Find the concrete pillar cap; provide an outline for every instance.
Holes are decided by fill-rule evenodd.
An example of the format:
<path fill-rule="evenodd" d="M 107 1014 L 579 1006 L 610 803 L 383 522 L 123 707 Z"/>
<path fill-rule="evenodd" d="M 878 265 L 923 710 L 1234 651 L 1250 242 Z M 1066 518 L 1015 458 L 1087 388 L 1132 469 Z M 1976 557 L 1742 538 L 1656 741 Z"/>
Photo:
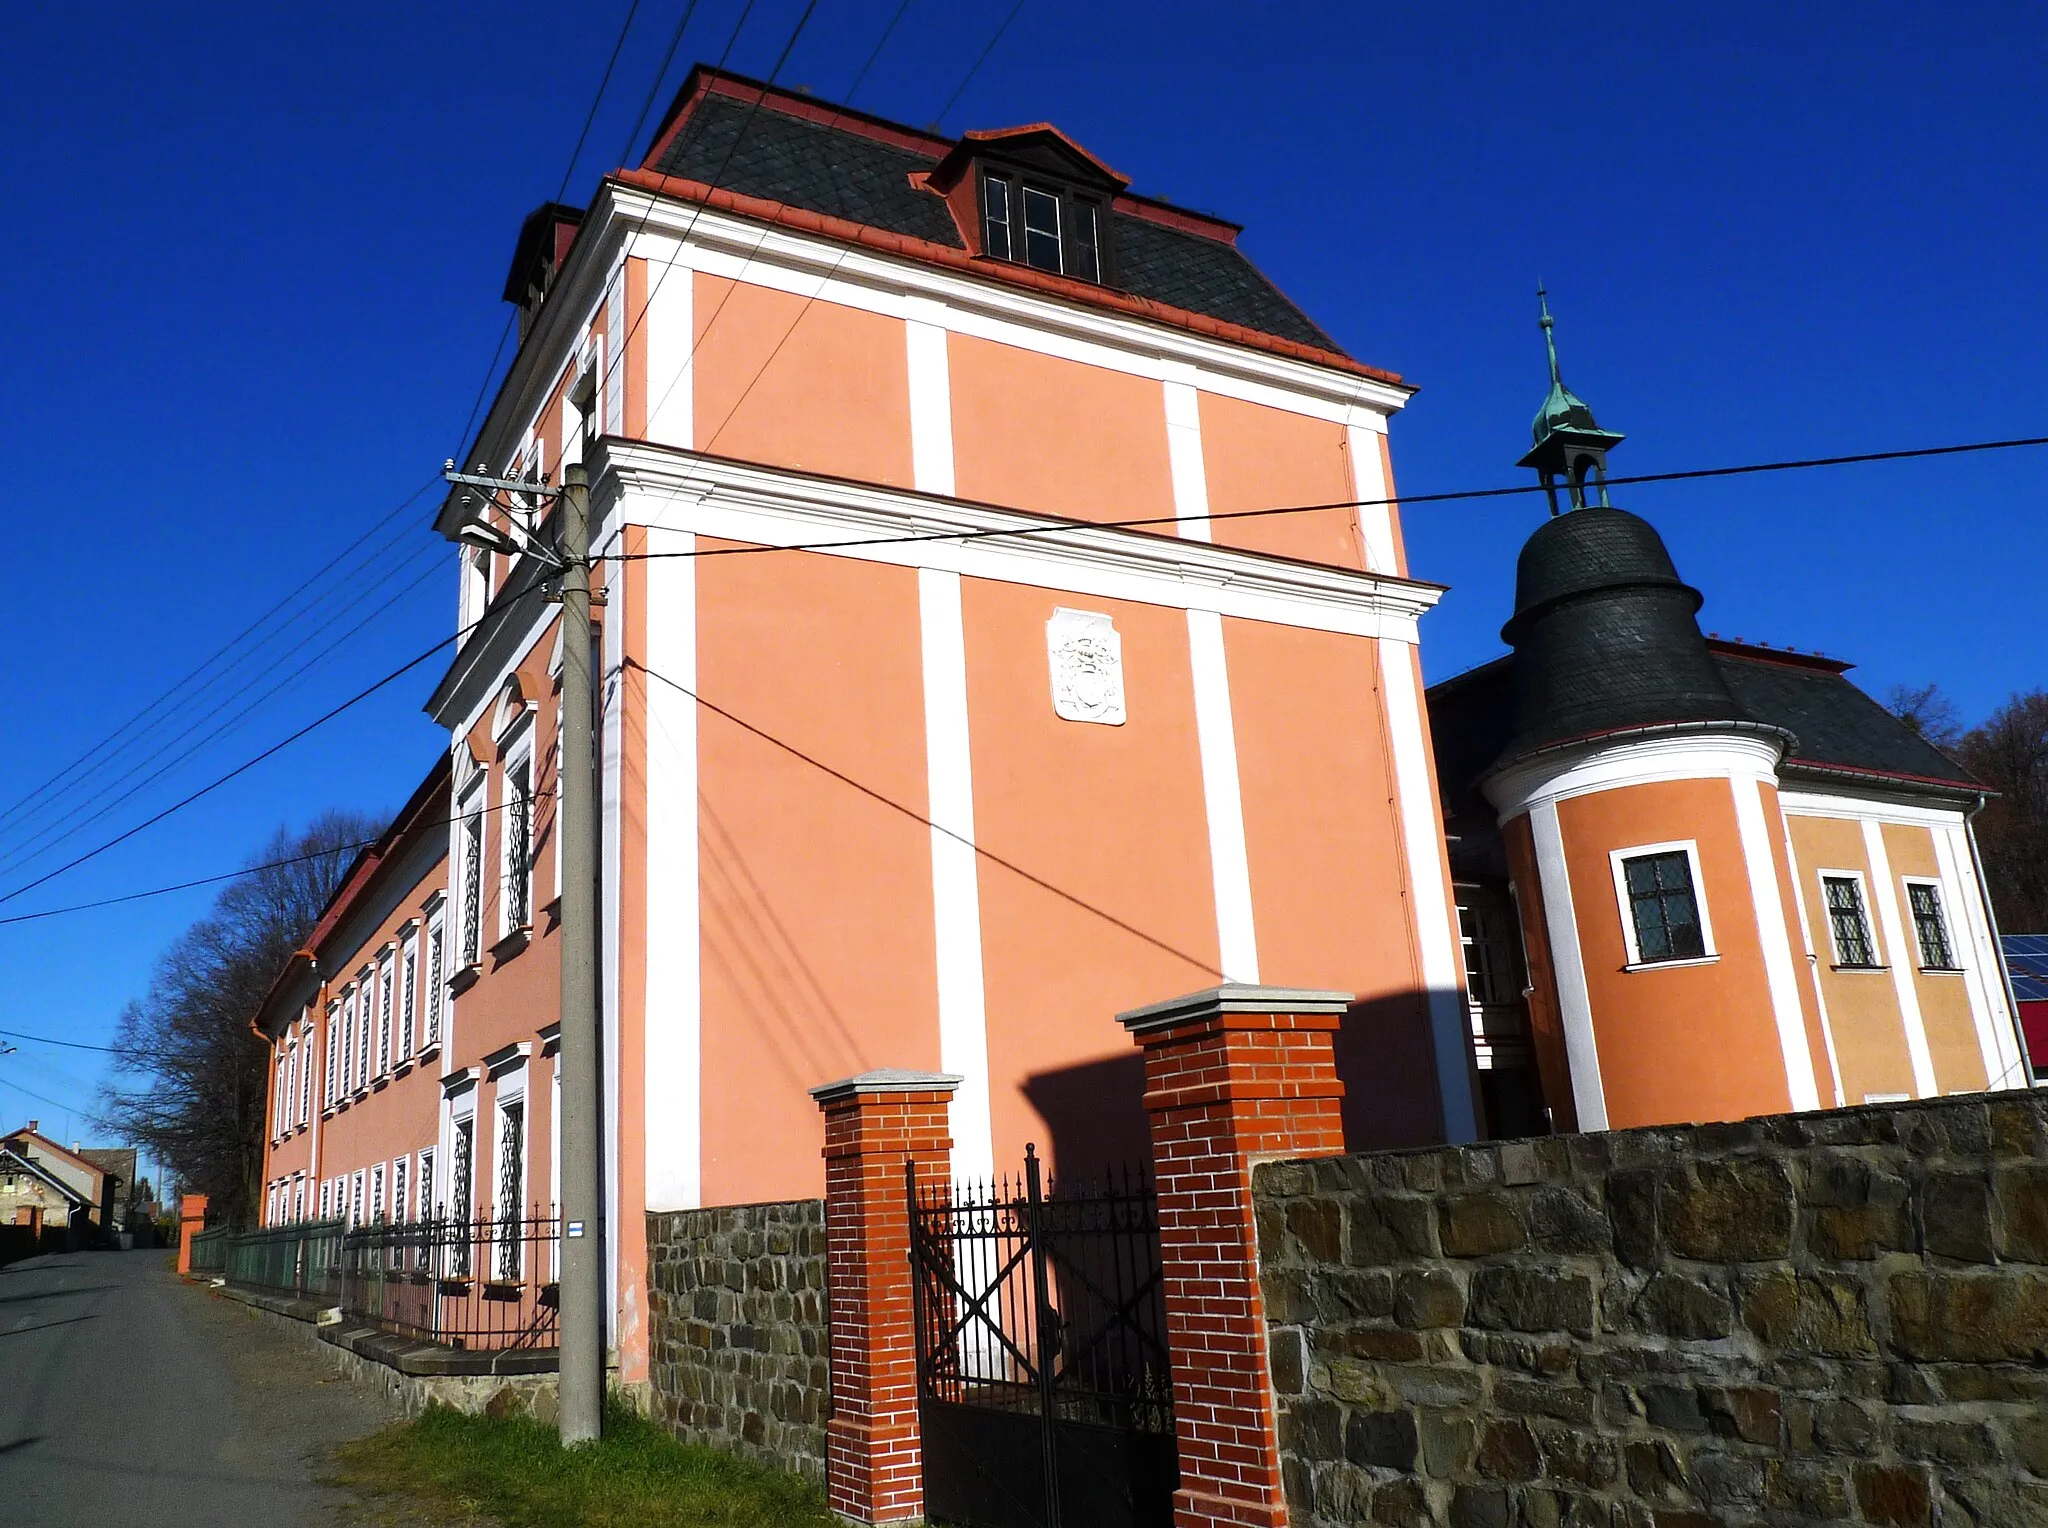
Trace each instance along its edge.
<path fill-rule="evenodd" d="M 1306 1014 L 1342 1014 L 1356 1001 L 1353 994 L 1342 991 L 1229 983 L 1141 1007 L 1118 1014 L 1118 1021 L 1134 1034 L 1144 1034 L 1225 1013 Z"/>
<path fill-rule="evenodd" d="M 822 1106 L 866 1094 L 952 1092 L 964 1081 L 962 1075 L 927 1072 L 895 1068 L 880 1068 L 810 1088 L 809 1093 Z"/>

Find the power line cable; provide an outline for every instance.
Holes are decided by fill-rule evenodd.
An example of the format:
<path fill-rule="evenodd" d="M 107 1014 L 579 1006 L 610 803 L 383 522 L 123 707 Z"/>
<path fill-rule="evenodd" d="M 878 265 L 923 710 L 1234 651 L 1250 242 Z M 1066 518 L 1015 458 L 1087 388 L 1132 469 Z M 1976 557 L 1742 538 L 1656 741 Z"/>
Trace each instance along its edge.
<path fill-rule="evenodd" d="M 196 733 L 204 733 L 190 748 L 163 763 L 147 757 L 43 830 L 27 844 L 0 859 L 1 875 L 41 856 L 174 771 L 181 764 L 216 744 L 253 719 L 263 704 L 307 674 L 438 571 L 439 548 L 430 548 L 427 564 L 408 582 L 298 666 L 243 703 L 239 714 L 217 729 L 207 730 L 208 724 L 241 697 L 230 695 L 161 746 L 168 751 Z M 345 607 L 336 617 L 347 615 L 391 579 L 422 560 L 417 555 Z M 277 664 L 287 661 L 332 628 L 325 625 L 308 632 L 298 643 L 274 659 Z M 134 789 L 107 800 L 107 795 L 146 771 L 148 776 Z M 97 802 L 98 807 L 80 820 L 72 821 Z"/>
<path fill-rule="evenodd" d="M 25 884 L 0 895 L 1 905 L 95 858 L 208 795 L 385 688 L 489 620 L 499 619 L 529 596 L 540 591 L 543 585 L 534 581 L 468 625 L 434 643 L 414 657 L 269 747 L 150 817 L 88 851 Z"/>
<path fill-rule="evenodd" d="M 937 117 L 934 123 L 943 123 L 945 117 L 960 98 L 1023 8 L 1024 0 L 1017 0 L 991 37 Z"/>
<path fill-rule="evenodd" d="M 1372 507 L 1405 507 L 1423 504 L 1525 496 L 1545 492 L 1541 483 L 1482 489 L 1347 500 L 1192 515 L 1169 515 L 1099 521 L 1048 518 L 1031 525 L 860 538 L 782 545 L 745 545 L 681 551 L 606 555 L 598 560 L 619 562 L 801 551 L 830 551 L 868 546 L 940 541 L 969 541 L 1077 530 L 1131 529 L 1247 519 Z M 2048 436 L 2044 436 L 1611 477 L 1606 480 L 1608 487 L 1664 483 L 1870 463 L 1930 458 L 2048 445 Z M 1010 506 L 986 505 L 1010 513 L 1030 514 Z"/>
<path fill-rule="evenodd" d="M 23 1094 L 42 1103 L 63 1110 L 68 1114 L 81 1114 L 91 1118 L 92 1111 L 82 1106 L 55 1099 L 31 1089 L 0 1073 L 0 1086 L 10 1087 Z"/>
<path fill-rule="evenodd" d="M 132 727 L 178 696 L 180 691 L 247 639 L 328 572 L 335 563 L 352 555 L 440 481 L 438 475 L 422 484 L 334 558 L 256 618 L 220 648 L 115 729 L 115 731 L 0 812 L 0 826 L 9 822 L 24 808 L 40 798 L 45 791 L 67 778 L 71 773 L 123 739 Z"/>
<path fill-rule="evenodd" d="M 290 867 L 338 853 L 360 852 L 379 841 L 374 838 L 335 845 L 331 848 L 244 866 L 240 868 L 135 892 L 21 914 L 0 917 L 0 927 L 31 922 L 120 905 L 238 879 L 265 870 Z M 509 809 L 509 801 L 481 808 L 417 825 L 423 828 L 454 826 L 472 817 L 488 816 Z M 536 791 L 530 799 L 535 802 L 553 799 L 553 791 Z"/>
<path fill-rule="evenodd" d="M 117 1048 L 63 1040 L 31 1033 L 0 1029 L 0 1036 L 66 1048 L 112 1054 L 124 1054 Z"/>

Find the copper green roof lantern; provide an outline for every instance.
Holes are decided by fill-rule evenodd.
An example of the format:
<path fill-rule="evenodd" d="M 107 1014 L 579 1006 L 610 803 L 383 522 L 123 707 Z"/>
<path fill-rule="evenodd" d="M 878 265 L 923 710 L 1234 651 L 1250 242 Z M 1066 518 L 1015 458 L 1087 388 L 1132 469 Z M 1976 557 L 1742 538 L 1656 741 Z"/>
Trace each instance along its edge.
<path fill-rule="evenodd" d="M 1563 384 L 1554 338 L 1554 320 L 1547 310 L 1547 293 L 1539 286 L 1540 325 L 1546 340 L 1551 386 L 1532 424 L 1533 446 L 1517 464 L 1538 470 L 1554 517 L 1559 512 L 1558 481 L 1563 480 L 1572 509 L 1582 509 L 1593 503 L 1608 507 L 1605 473 L 1605 454 L 1624 439 L 1623 434 L 1599 429 L 1589 406 Z"/>

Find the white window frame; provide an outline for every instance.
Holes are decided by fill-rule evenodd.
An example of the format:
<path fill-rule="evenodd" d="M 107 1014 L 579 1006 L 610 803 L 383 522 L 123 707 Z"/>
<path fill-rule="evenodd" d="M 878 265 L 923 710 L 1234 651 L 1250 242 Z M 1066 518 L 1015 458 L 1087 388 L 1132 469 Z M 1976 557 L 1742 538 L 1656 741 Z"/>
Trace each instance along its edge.
<path fill-rule="evenodd" d="M 438 893 L 427 907 L 420 972 L 424 984 L 422 1008 L 423 1032 L 418 1049 L 423 1056 L 438 1050 L 442 1042 L 448 1003 L 447 985 L 450 974 L 446 936 L 446 902 Z"/>
<path fill-rule="evenodd" d="M 439 1153 L 436 1147 L 423 1147 L 418 1154 L 418 1168 L 415 1181 L 415 1194 L 417 1201 L 416 1219 L 424 1221 L 434 1216 L 436 1206 L 434 1172 Z"/>
<path fill-rule="evenodd" d="M 317 1041 L 317 1025 L 310 1013 L 301 1022 L 299 1093 L 297 1123 L 302 1128 L 309 1126 L 311 1118 L 311 1100 L 314 1089 L 315 1068 L 314 1064 Z"/>
<path fill-rule="evenodd" d="M 402 1154 L 392 1160 L 389 1179 L 391 1211 L 390 1219 L 395 1222 L 404 1222 L 407 1218 L 412 1188 L 410 1154 Z"/>
<path fill-rule="evenodd" d="M 318 1186 L 317 1202 L 318 1206 L 318 1218 L 324 1221 L 329 1218 L 330 1192 L 331 1187 L 330 1180 L 322 1180 Z"/>
<path fill-rule="evenodd" d="M 517 733 L 518 740 L 506 754 L 500 779 L 499 842 L 499 905 L 498 932 L 501 939 L 531 930 L 535 904 L 533 865 L 535 778 L 532 728 L 528 723 Z M 523 876 L 525 880 L 525 921 L 515 924 L 512 920 L 515 903 L 514 888 L 514 781 L 524 771 L 526 811 Z"/>
<path fill-rule="evenodd" d="M 480 964 L 484 948 L 483 931 L 485 921 L 482 853 L 484 838 L 483 825 L 487 802 L 487 771 L 479 767 L 465 784 L 456 807 L 456 903 L 454 911 L 457 943 L 454 971 L 470 970 Z M 467 948 L 468 910 L 472 883 L 478 907 L 476 949 Z"/>
<path fill-rule="evenodd" d="M 357 1094 L 368 1092 L 374 1077 L 375 1005 L 375 973 L 373 965 L 367 964 L 356 975 L 359 1067 L 357 1081 Z"/>
<path fill-rule="evenodd" d="M 1637 845 L 1610 850 L 1610 867 L 1627 957 L 1627 971 L 1665 970 L 1713 963 L 1720 958 L 1705 891 L 1701 860 L 1696 840 L 1682 840 Z M 1701 933 L 1703 955 L 1681 959 L 1645 961 L 1642 956 L 1624 866 L 1628 860 L 1682 851 L 1687 857 L 1693 895 Z"/>
<path fill-rule="evenodd" d="M 420 925 L 415 918 L 402 927 L 397 959 L 398 1013 L 395 1019 L 401 1064 L 410 1064 L 418 1050 Z"/>
<path fill-rule="evenodd" d="M 1880 943 L 1866 875 L 1862 870 L 1823 868 L 1816 871 L 1820 900 L 1831 959 L 1831 969 L 1840 972 L 1884 972 L 1890 969 L 1889 953 Z M 1827 893 L 1827 882 L 1832 879 L 1853 881 L 1857 889 L 1859 908 L 1872 958 L 1871 964 L 1849 964 L 1844 962 L 1836 937 L 1833 912 Z"/>
<path fill-rule="evenodd" d="M 303 1172 L 294 1172 L 292 1180 L 292 1197 L 291 1216 L 294 1224 L 304 1221 L 305 1199 L 305 1187 Z"/>
<path fill-rule="evenodd" d="M 290 1040 L 281 1036 L 276 1043 L 276 1058 L 272 1107 L 272 1141 L 280 1140 L 289 1130 L 288 1098 L 290 1050 Z"/>
<path fill-rule="evenodd" d="M 375 987 L 377 1007 L 378 1073 L 380 1077 L 388 1075 L 395 1064 L 398 1045 L 396 1033 L 397 1018 L 395 996 L 395 945 L 387 945 L 378 960 L 375 978 Z"/>
<path fill-rule="evenodd" d="M 359 1168 L 352 1175 L 350 1183 L 350 1204 L 349 1225 L 358 1226 L 364 1223 L 363 1216 L 365 1201 L 366 1175 L 364 1170 Z"/>
<path fill-rule="evenodd" d="M 514 1238 L 522 1234 L 527 1200 L 531 1198 L 532 1118 L 527 1084 L 529 1068 L 525 1057 L 506 1065 L 493 1078 L 493 1106 L 489 1182 L 492 1195 L 491 1222 L 495 1228 L 511 1220 Z M 509 1218 L 498 1196 L 503 1177 L 503 1147 L 508 1106 L 516 1106 L 520 1112 L 518 1149 L 521 1202 L 512 1206 Z M 523 1246 L 515 1249 L 513 1277 L 523 1277 L 526 1272 Z M 499 1277 L 499 1250 L 494 1240 L 490 1277 Z"/>
<path fill-rule="evenodd" d="M 384 1218 L 387 1181 L 386 1164 L 380 1161 L 369 1167 L 369 1184 L 368 1221 L 374 1224 Z"/>
<path fill-rule="evenodd" d="M 1905 874 L 1900 877 L 1904 893 L 1902 897 L 1905 931 L 1911 942 L 1915 970 L 1938 975 L 1963 974 L 1965 968 L 1961 962 L 1961 951 L 1955 936 L 1954 923 L 1950 915 L 1946 890 L 1939 877 Z M 1928 966 L 1922 960 L 1918 926 L 1910 888 L 1920 886 L 1930 888 L 1934 895 L 1936 913 L 1952 964 L 1945 966 Z"/>
<path fill-rule="evenodd" d="M 337 1101 L 341 1003 L 338 996 L 329 1002 L 326 1011 L 326 1045 L 324 1061 L 325 1090 L 324 1109 L 331 1110 Z"/>

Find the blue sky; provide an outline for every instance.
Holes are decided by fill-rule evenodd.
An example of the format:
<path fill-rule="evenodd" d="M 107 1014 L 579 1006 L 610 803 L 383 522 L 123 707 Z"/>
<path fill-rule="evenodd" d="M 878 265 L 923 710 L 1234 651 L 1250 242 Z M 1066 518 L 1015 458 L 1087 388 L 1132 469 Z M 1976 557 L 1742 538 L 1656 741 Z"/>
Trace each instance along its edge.
<path fill-rule="evenodd" d="M 1627 441 L 1613 470 L 1638 472 L 2048 433 L 2044 38 L 2032 6 L 1235 6 L 1030 0 L 943 123 L 948 130 L 1052 119 L 1147 190 L 1245 223 L 1244 248 L 1347 348 L 1422 385 L 1393 431 L 1401 487 L 1427 493 L 1510 483 L 1544 380 L 1532 288 L 1549 281 L 1568 380 Z M 453 576 L 419 509 L 392 522 L 390 552 L 322 572 L 453 453 L 504 319 L 497 295 L 520 217 L 555 192 L 627 6 L 506 4 L 13 11 L 0 132 L 12 200 L 1 400 L 18 546 L 47 548 L 16 569 L 22 663 L 0 768 L 0 813 L 109 733 L 307 577 L 328 579 L 330 603 L 263 651 L 310 645 L 177 703 L 177 723 L 129 747 L 79 795 L 0 817 L 0 897 L 204 783 L 445 635 L 453 620 Z M 1658 523 L 1717 631 L 1853 657 L 1866 687 L 1940 681 L 1973 720 L 2014 690 L 2048 682 L 2040 622 L 2048 452 L 1630 490 L 1622 501 Z M 387 811 L 404 798 L 440 744 L 420 710 L 433 665 L 221 791 L 85 866 L 0 905 L 0 917 L 232 869 L 269 835 L 332 804 Z M 208 905 L 197 893 L 0 928 L 0 1027 L 100 1042 L 166 942 Z M 1424 630 L 1432 679 L 1493 656 L 1534 500 L 1418 507 L 1405 521 L 1414 572 L 1453 587 Z M 1012 0 L 911 0 L 857 104 L 922 124 L 951 96 Z M 621 152 L 681 10 L 644 4 L 569 189 L 578 202 Z M 898 0 L 821 0 L 781 79 L 840 98 L 895 12 Z M 89 1104 L 97 1058 L 26 1043 L 0 1060 L 0 1118 L 76 1119 L 19 1091 Z M 656 102 L 657 115 L 689 62 L 724 51 L 742 0 L 702 0 Z M 731 62 L 765 74 L 802 0 L 756 0 Z M 368 624 L 267 700 L 252 699 L 367 616 Z"/>

